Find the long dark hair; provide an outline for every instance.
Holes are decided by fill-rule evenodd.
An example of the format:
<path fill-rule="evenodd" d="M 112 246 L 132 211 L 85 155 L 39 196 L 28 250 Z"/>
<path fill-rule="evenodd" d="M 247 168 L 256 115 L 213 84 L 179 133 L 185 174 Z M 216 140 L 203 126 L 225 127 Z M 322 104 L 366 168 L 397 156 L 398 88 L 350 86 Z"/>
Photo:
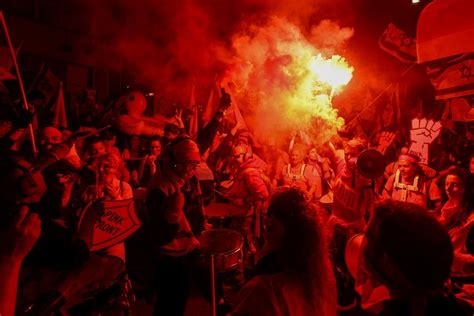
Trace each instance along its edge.
<path fill-rule="evenodd" d="M 473 176 L 469 174 L 467 170 L 457 167 L 456 167 L 449 170 L 446 176 L 444 176 L 442 180 L 442 184 L 441 188 L 444 196 L 447 197 L 445 186 L 446 177 L 449 175 L 453 175 L 459 177 L 463 184 L 465 190 L 462 201 L 462 205 L 467 211 L 466 215 L 468 216 L 473 210 L 474 206 L 474 190 L 473 186 L 474 184 L 474 180 Z"/>
<path fill-rule="evenodd" d="M 303 192 L 294 188 L 279 190 L 273 196 L 268 211 L 268 215 L 272 216 L 280 222 L 284 228 L 284 234 L 282 241 L 280 252 L 283 269 L 287 273 L 301 284 L 305 299 L 310 306 L 323 309 L 328 302 L 336 304 L 335 280 L 329 259 L 328 249 L 328 245 L 326 241 L 326 234 L 322 226 L 321 221 L 314 206 L 310 203 L 306 202 Z"/>

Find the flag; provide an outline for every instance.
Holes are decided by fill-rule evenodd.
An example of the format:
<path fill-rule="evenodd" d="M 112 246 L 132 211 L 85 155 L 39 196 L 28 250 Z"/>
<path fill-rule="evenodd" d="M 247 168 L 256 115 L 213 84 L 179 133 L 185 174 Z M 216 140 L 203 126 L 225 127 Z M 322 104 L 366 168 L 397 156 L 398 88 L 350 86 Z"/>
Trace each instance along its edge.
<path fill-rule="evenodd" d="M 394 24 L 390 23 L 385 30 L 378 42 L 381 49 L 403 62 L 408 63 L 417 63 L 416 40 L 410 37 L 403 31 L 397 28 Z"/>
<path fill-rule="evenodd" d="M 235 125 L 234 129 L 244 129 L 248 130 L 248 128 L 242 115 L 240 109 L 238 105 L 237 98 L 234 96 L 236 95 L 234 91 L 233 86 L 231 83 L 227 83 L 227 87 L 226 91 L 230 94 L 232 102 L 232 106 L 231 107 L 233 111 L 234 116 L 233 119 L 235 119 Z"/>
<path fill-rule="evenodd" d="M 206 106 L 203 112 L 202 118 L 203 122 L 203 126 L 205 126 L 212 118 L 214 114 L 217 110 L 219 106 L 219 103 L 221 96 L 220 84 L 216 78 L 214 83 L 211 89 L 208 101 Z"/>
<path fill-rule="evenodd" d="M 190 108 L 192 111 L 192 115 L 190 120 L 188 133 L 190 137 L 194 139 L 197 137 L 198 131 L 199 126 L 198 128 L 199 113 L 198 108 L 196 104 L 195 97 L 195 86 L 193 85 L 191 90 L 190 101 Z"/>
<path fill-rule="evenodd" d="M 10 71 L 13 65 L 13 61 L 11 57 L 10 51 L 8 47 L 0 47 L 0 81 L 7 80 L 12 80 L 17 78 Z M 17 50 L 17 55 L 18 53 L 18 48 Z"/>
<path fill-rule="evenodd" d="M 435 64 L 431 62 L 427 67 L 427 73 L 436 91 L 435 96 L 437 100 L 441 100 L 473 95 L 474 93 L 474 54 L 466 55 L 447 62 Z"/>
<path fill-rule="evenodd" d="M 60 79 L 46 66 L 43 65 L 33 85 L 29 91 L 28 96 L 31 102 L 35 105 L 37 109 L 47 108 L 51 105 L 51 101 L 58 92 L 59 87 L 61 83 Z"/>
<path fill-rule="evenodd" d="M 3 91 L 8 92 L 8 90 L 3 84 L 1 81 L 8 80 L 12 80 L 16 79 L 16 76 L 11 73 L 10 70 L 13 66 L 13 60 L 10 53 L 10 49 L 7 47 L 0 47 L 0 91 Z M 17 48 L 15 52 L 17 57 L 22 44 L 21 43 Z"/>
<path fill-rule="evenodd" d="M 53 110 L 54 115 L 52 123 L 52 125 L 58 128 L 62 127 L 63 128 L 67 128 L 67 119 L 65 106 L 62 86 L 62 82 L 60 82 L 59 90 L 58 91 L 57 98 L 52 110 Z"/>

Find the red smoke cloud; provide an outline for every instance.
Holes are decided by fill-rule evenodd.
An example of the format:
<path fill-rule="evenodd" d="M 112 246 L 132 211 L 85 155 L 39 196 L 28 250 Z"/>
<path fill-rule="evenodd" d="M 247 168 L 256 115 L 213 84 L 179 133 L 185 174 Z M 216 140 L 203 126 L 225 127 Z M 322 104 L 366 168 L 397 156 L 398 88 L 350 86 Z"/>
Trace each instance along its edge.
<path fill-rule="evenodd" d="M 216 76 L 223 74 L 234 53 L 231 41 L 233 35 L 247 29 L 249 25 L 265 24 L 270 16 L 279 16 L 298 26 L 317 42 L 321 42 L 320 33 L 311 34 L 311 22 L 318 10 L 317 1 L 309 0 L 297 1 L 275 0 L 248 0 L 232 1 L 210 0 L 181 0 L 167 1 L 145 0 L 140 1 L 130 0 L 121 1 L 109 0 L 90 0 L 85 4 L 90 20 L 89 32 L 110 48 L 110 54 L 114 54 L 123 58 L 128 72 L 135 76 L 135 82 L 149 86 L 159 95 L 164 95 L 186 104 L 190 88 L 193 83 L 196 85 L 197 99 L 199 103 L 205 103 L 209 92 L 209 88 Z"/>

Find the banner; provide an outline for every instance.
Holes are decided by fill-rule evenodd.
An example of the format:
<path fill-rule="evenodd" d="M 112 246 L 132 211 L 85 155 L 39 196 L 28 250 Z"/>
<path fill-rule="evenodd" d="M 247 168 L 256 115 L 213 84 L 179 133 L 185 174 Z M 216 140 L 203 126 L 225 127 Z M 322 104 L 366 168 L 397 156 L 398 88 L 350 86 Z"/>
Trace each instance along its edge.
<path fill-rule="evenodd" d="M 412 127 L 410 132 L 411 144 L 409 152 L 416 155 L 420 158 L 420 163 L 429 165 L 429 146 L 439 135 L 441 131 L 441 124 L 439 121 L 427 120 L 426 118 L 420 119 L 416 118 L 412 120 Z"/>
<path fill-rule="evenodd" d="M 134 207 L 134 200 L 131 199 L 116 201 L 97 201 L 88 205 L 84 210 L 78 225 L 79 235 L 85 240 L 89 247 L 90 251 L 95 251 L 110 247 L 123 241 L 136 231 L 141 226 L 141 222 L 136 215 Z"/>

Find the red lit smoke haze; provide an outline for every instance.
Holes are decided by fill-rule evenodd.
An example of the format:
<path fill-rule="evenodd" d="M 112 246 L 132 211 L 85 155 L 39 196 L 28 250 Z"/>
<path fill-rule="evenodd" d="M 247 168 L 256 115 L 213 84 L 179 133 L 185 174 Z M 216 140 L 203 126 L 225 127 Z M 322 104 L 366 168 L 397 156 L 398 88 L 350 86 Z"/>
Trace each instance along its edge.
<path fill-rule="evenodd" d="M 256 33 L 257 28 L 266 28 L 276 18 L 294 31 L 291 36 L 297 34 L 301 39 L 302 45 L 312 45 L 315 53 L 321 53 L 327 57 L 336 53 L 348 58 L 349 63 L 353 63 L 350 52 L 345 45 L 354 32 L 350 27 L 355 15 L 351 1 L 347 0 L 325 1 L 246 0 L 234 1 L 206 0 L 186 0 L 164 1 L 149 0 L 137 1 L 127 0 L 118 2 L 113 0 L 94 1 L 88 0 L 87 6 L 91 21 L 89 31 L 110 47 L 112 53 L 123 57 L 127 71 L 134 76 L 135 83 L 148 85 L 157 95 L 187 105 L 191 87 L 195 84 L 197 103 L 206 104 L 210 89 L 216 77 L 222 78 L 226 73 L 228 78 L 237 79 L 230 72 L 246 61 L 240 55 L 246 50 L 242 48 L 241 39 Z M 279 72 L 278 64 L 288 62 L 291 54 L 278 53 L 267 46 L 254 53 L 264 54 L 259 57 L 263 62 L 266 79 L 272 76 L 273 89 L 280 89 L 286 84 Z M 272 111 L 267 107 L 256 112 L 257 103 L 249 99 L 239 105 L 253 127 L 259 118 L 254 115 Z M 344 18 L 344 28 L 339 25 L 341 20 L 321 19 L 329 16 Z M 259 88 L 259 92 L 271 86 L 264 81 Z M 282 34 L 275 33 L 268 36 L 274 36 L 275 44 Z M 355 76 L 359 71 L 356 63 Z M 271 89 L 262 92 L 271 93 Z M 267 116 L 266 121 L 273 121 Z M 259 43 L 248 43 L 255 46 Z M 161 104 L 166 108 L 169 104 Z M 282 122 L 274 121 L 277 125 Z"/>

